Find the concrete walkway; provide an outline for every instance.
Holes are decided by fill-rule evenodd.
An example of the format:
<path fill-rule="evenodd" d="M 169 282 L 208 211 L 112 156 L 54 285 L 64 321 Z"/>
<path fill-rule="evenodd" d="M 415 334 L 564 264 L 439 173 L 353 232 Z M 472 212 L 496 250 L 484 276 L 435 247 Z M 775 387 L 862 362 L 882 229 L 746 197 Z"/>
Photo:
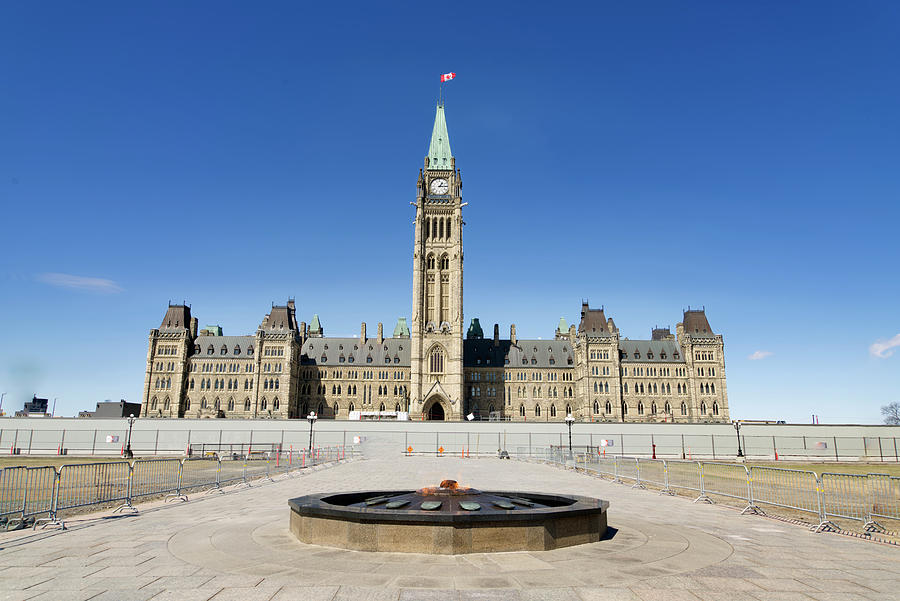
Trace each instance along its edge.
<path fill-rule="evenodd" d="M 90 521 L 65 532 L 11 533 L 0 537 L 0 600 L 115 601 L 186 601 L 383 600 L 645 600 L 810 601 L 896 600 L 900 588 L 900 549 L 833 534 L 813 534 L 804 528 L 756 516 L 743 516 L 725 507 L 692 504 L 684 498 L 666 497 L 543 465 L 488 459 L 406 457 L 372 453 L 374 457 L 223 495 L 197 495 L 188 503 L 151 508 L 135 516 Z M 288 498 L 309 493 L 363 489 L 412 488 L 436 484 L 447 477 L 478 488 L 586 494 L 610 500 L 611 537 L 599 543 L 554 551 L 446 556 L 354 552 L 301 544 L 288 533 Z"/>

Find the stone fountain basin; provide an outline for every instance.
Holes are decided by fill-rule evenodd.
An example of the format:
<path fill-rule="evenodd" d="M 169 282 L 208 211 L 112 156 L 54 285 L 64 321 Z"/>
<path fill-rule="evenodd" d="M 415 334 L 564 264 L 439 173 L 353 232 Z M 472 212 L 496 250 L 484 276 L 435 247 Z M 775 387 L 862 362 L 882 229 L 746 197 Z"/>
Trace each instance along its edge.
<path fill-rule="evenodd" d="M 475 495 L 424 495 L 419 492 L 395 490 L 316 494 L 290 499 L 290 531 L 303 543 L 363 551 L 453 554 L 511 551 L 533 551 L 548 550 L 599 541 L 606 533 L 608 501 L 582 496 L 524 492 L 488 492 L 474 491 Z M 387 509 L 384 503 L 366 507 L 365 500 L 380 496 L 386 497 L 391 501 L 408 501 L 407 505 L 398 509 Z M 517 504 L 514 510 L 496 508 L 494 501 L 513 498 L 523 499 L 533 504 L 529 507 Z M 444 501 L 439 511 L 423 511 L 419 506 L 425 501 Z M 459 507 L 460 502 L 474 500 L 482 507 L 477 511 L 467 511 Z"/>

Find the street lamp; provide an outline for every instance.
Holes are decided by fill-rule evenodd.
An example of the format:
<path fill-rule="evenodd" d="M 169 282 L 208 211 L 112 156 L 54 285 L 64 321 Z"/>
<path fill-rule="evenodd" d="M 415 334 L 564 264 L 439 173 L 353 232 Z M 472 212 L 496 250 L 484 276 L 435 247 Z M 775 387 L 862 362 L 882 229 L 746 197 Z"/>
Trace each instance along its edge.
<path fill-rule="evenodd" d="M 741 446 L 740 429 L 741 425 L 740 420 L 735 420 L 732 422 L 735 429 L 737 438 L 737 457 L 741 458 L 745 456 L 744 455 Z"/>
<path fill-rule="evenodd" d="M 315 412 L 310 412 L 307 417 L 307 419 L 310 425 L 309 451 L 311 457 L 312 456 L 313 444 L 313 427 L 316 420 L 317 420 L 317 416 Z"/>
<path fill-rule="evenodd" d="M 128 420 L 129 428 L 126 441 L 126 446 L 124 454 L 124 458 L 133 458 L 133 453 L 131 447 L 131 437 L 133 425 L 135 418 L 134 414 L 130 414 Z"/>
<path fill-rule="evenodd" d="M 569 459 L 572 459 L 573 456 L 572 451 L 572 426 L 575 421 L 575 419 L 570 412 L 566 417 L 565 421 L 568 427 L 569 433 Z"/>

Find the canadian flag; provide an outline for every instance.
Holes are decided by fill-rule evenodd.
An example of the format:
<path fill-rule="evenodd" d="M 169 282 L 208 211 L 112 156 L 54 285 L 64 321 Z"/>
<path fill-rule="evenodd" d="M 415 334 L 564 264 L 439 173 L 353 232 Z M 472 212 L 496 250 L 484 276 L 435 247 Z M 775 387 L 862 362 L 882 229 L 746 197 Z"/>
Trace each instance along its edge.
<path fill-rule="evenodd" d="M 451 73 L 442 74 L 440 79 L 441 83 L 451 80 L 455 78 L 456 74 L 451 72 Z"/>

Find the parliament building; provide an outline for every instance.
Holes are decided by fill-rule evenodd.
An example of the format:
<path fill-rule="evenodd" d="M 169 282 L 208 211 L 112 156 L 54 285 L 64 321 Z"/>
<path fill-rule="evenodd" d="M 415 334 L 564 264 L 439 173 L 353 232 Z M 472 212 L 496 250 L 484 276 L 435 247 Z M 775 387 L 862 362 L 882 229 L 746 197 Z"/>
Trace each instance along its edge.
<path fill-rule="evenodd" d="M 314 410 L 320 418 L 351 419 L 405 416 L 415 420 L 493 419 L 519 421 L 562 421 L 569 414 L 582 421 L 706 423 L 729 421 L 722 335 L 714 333 L 703 310 L 686 310 L 673 335 L 669 328 L 653 328 L 649 339 L 623 338 L 611 317 L 583 302 L 578 327 L 561 319 L 551 339 L 519 339 L 512 324 L 508 338 L 501 338 L 498 325 L 486 336 L 477 317 L 465 325 L 463 309 L 463 208 L 461 175 L 451 151 L 443 106 L 438 104 L 429 150 L 418 176 L 414 235 L 411 320 L 401 317 L 388 337 L 380 322 L 373 337 L 362 323 L 359 338 L 328 338 L 317 314 L 307 323 L 297 320 L 295 300 L 271 308 L 253 335 L 226 336 L 218 325 L 201 329 L 189 306 L 170 304 L 159 328 L 150 331 L 141 416 L 145 417 L 192 418 L 302 418 Z"/>

